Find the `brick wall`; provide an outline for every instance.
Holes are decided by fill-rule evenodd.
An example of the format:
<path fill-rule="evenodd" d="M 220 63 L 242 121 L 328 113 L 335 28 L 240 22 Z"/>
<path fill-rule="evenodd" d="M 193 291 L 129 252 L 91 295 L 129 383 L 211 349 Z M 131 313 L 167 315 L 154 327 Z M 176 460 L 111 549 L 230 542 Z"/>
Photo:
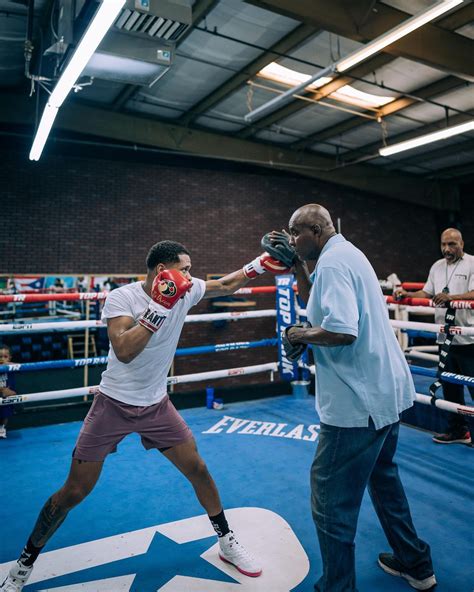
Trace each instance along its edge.
<path fill-rule="evenodd" d="M 422 280 L 432 262 L 439 255 L 434 211 L 417 206 L 361 194 L 355 191 L 313 180 L 276 174 L 195 168 L 87 158 L 52 156 L 33 164 L 23 159 L 1 155 L 0 174 L 3 201 L 2 218 L 7 221 L 0 235 L 0 273 L 137 273 L 143 270 L 146 251 L 152 243 L 165 238 L 181 241 L 192 251 L 195 274 L 225 271 L 239 266 L 257 253 L 262 232 L 285 225 L 294 209 L 307 202 L 319 202 L 326 206 L 336 218 L 341 218 L 343 234 L 366 253 L 381 278 L 394 271 L 403 279 Z"/>
<path fill-rule="evenodd" d="M 230 271 L 247 262 L 259 252 L 259 242 L 263 232 L 284 227 L 295 208 L 309 202 L 319 202 L 327 207 L 335 218 L 340 218 L 344 235 L 367 254 L 380 279 L 395 271 L 402 280 L 422 281 L 439 253 L 435 213 L 429 209 L 363 194 L 352 190 L 313 180 L 264 171 L 225 169 L 190 165 L 189 160 L 179 166 L 179 161 L 162 165 L 151 162 L 90 158 L 52 154 L 33 164 L 18 156 L 4 154 L 1 160 L 0 177 L 3 197 L 2 214 L 4 222 L 0 240 L 0 273 L 81 273 L 114 274 L 143 272 L 146 253 L 152 243 L 166 238 L 183 242 L 192 253 L 194 275 L 204 277 L 207 272 L 217 273 Z M 185 326 L 180 346 L 258 339 L 274 335 L 274 320 L 263 320 L 230 322 L 220 329 L 207 324 Z M 176 374 L 271 361 L 277 356 L 272 350 L 262 349 L 177 359 Z M 273 308 L 273 298 L 259 299 L 259 306 Z M 209 312 L 210 304 L 204 301 L 195 312 Z M 244 380 L 253 383 L 269 378 L 254 376 Z M 255 283 L 269 284 L 270 278 L 265 277 Z"/>

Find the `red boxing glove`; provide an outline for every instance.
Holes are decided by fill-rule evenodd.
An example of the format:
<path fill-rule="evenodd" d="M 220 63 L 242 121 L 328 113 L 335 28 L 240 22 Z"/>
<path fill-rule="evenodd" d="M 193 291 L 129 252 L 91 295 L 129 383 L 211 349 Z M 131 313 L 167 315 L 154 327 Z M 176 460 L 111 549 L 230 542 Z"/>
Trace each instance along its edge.
<path fill-rule="evenodd" d="M 177 269 L 164 269 L 162 272 L 158 273 L 153 282 L 151 292 L 151 297 L 154 302 L 161 305 L 169 310 L 175 305 L 177 301 L 185 295 L 192 287 L 193 283 L 186 278 L 182 272 Z"/>
<path fill-rule="evenodd" d="M 246 277 L 250 279 L 253 279 L 267 271 L 268 271 L 274 274 L 279 274 L 290 273 L 291 269 L 289 268 L 283 263 L 272 257 L 266 252 L 264 252 L 255 259 L 243 267 L 243 272 Z"/>
<path fill-rule="evenodd" d="M 165 269 L 156 276 L 152 284 L 151 295 L 152 298 L 146 311 L 140 317 L 137 322 L 153 333 L 157 332 L 166 320 L 170 310 L 185 293 L 190 290 L 193 284 L 177 269 Z"/>

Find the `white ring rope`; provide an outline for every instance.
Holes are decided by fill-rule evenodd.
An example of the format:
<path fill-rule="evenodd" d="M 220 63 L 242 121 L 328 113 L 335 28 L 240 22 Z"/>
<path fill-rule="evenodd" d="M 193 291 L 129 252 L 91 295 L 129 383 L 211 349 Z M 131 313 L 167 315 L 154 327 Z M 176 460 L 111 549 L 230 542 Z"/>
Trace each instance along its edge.
<path fill-rule="evenodd" d="M 199 373 L 170 377 L 166 380 L 168 384 L 179 384 L 202 381 L 210 379 L 228 378 L 238 376 L 267 372 L 278 372 L 278 362 L 272 362 L 264 364 Z M 100 386 L 95 386 L 83 387 L 53 391 L 48 391 L 14 396 L 0 399 L 0 405 L 13 404 L 68 398 L 95 394 Z"/>
<path fill-rule="evenodd" d="M 388 310 L 394 311 L 398 310 L 421 315 L 434 315 L 435 312 L 433 307 L 420 306 L 406 305 L 393 304 L 389 303 L 387 306 Z"/>
<path fill-rule="evenodd" d="M 5 332 L 12 333 L 58 331 L 79 331 L 88 328 L 103 328 L 107 326 L 101 321 L 62 321 L 60 322 L 32 323 L 6 323 L 0 324 L 0 333 Z M 189 323 L 214 321 L 219 320 L 238 320 L 246 318 L 253 318 L 276 317 L 276 310 L 266 309 L 254 311 L 240 311 L 232 312 L 191 315 L 186 316 L 185 322 Z"/>
<path fill-rule="evenodd" d="M 433 404 L 433 400 L 431 396 L 416 393 L 416 397 L 415 400 L 419 403 L 426 405 L 433 405 L 441 409 L 463 415 L 474 417 L 474 407 L 471 407 L 454 403 L 441 399 L 436 398 Z M 309 371 L 312 375 L 316 375 L 315 364 L 308 366 L 300 362 L 299 366 Z"/>
<path fill-rule="evenodd" d="M 439 398 L 434 399 L 434 405 L 438 408 L 448 411 L 463 415 L 474 417 L 474 407 L 471 407 L 450 402 Z M 433 405 L 433 400 L 431 396 L 424 395 L 416 392 L 416 402 L 426 405 Z"/>
<path fill-rule="evenodd" d="M 417 359 L 421 359 L 434 362 L 435 364 L 439 363 L 439 355 L 422 352 L 416 351 L 407 351 L 405 352 L 404 352 L 406 357 Z"/>
<path fill-rule="evenodd" d="M 434 333 L 444 333 L 444 325 L 440 325 L 432 323 L 419 322 L 390 319 L 391 326 L 395 328 L 419 330 Z M 451 334 L 462 335 L 474 335 L 474 327 L 465 327 L 453 326 L 449 329 Z M 298 314 L 301 316 L 306 317 L 306 309 L 297 309 Z"/>
<path fill-rule="evenodd" d="M 410 351 L 410 352 L 414 351 L 427 352 L 433 352 L 437 353 L 439 349 L 439 345 L 420 345 L 416 346 L 411 346 L 406 349 L 406 352 Z"/>
<path fill-rule="evenodd" d="M 391 327 L 405 329 L 411 329 L 435 333 L 444 333 L 445 326 L 432 323 L 406 321 L 390 319 Z M 452 326 L 450 329 L 450 334 L 461 335 L 474 335 L 474 327 L 466 327 Z"/>

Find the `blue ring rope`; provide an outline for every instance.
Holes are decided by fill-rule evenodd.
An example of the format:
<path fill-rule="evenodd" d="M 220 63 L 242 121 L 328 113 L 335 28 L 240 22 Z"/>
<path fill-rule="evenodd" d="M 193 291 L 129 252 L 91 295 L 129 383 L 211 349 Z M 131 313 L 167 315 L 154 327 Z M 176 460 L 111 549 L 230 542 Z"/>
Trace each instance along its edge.
<path fill-rule="evenodd" d="M 97 365 L 103 365 L 107 363 L 107 356 L 85 358 L 73 360 L 59 360 L 29 363 L 0 365 L 0 373 L 9 372 L 20 372 L 44 370 L 63 368 L 73 368 Z M 252 342 L 238 342 L 222 344 L 200 346 L 187 348 L 181 348 L 176 351 L 176 356 L 182 356 L 207 353 L 215 353 L 240 349 L 247 349 L 261 347 L 277 346 L 278 341 L 275 337 Z"/>

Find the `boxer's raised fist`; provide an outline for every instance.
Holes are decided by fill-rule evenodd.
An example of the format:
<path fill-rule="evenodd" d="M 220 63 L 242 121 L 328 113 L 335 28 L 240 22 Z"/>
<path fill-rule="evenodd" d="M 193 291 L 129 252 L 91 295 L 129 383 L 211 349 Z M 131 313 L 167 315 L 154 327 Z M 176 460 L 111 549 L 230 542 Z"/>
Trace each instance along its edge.
<path fill-rule="evenodd" d="M 192 282 L 186 278 L 184 274 L 177 269 L 164 269 L 162 272 L 158 273 L 153 282 L 151 290 L 151 297 L 154 302 L 163 306 L 168 310 L 172 308 L 181 297 L 192 288 Z"/>
<path fill-rule="evenodd" d="M 246 277 L 250 279 L 253 279 L 267 271 L 268 271 L 274 274 L 281 274 L 290 273 L 291 270 L 282 262 L 272 257 L 266 252 L 264 252 L 255 259 L 243 267 L 243 272 Z"/>
<path fill-rule="evenodd" d="M 153 333 L 157 332 L 163 324 L 170 313 L 169 312 L 179 299 L 183 297 L 186 292 L 190 290 L 193 284 L 177 269 L 165 269 L 155 277 L 152 285 L 151 294 L 151 300 L 148 307 L 138 319 L 138 323 Z"/>

